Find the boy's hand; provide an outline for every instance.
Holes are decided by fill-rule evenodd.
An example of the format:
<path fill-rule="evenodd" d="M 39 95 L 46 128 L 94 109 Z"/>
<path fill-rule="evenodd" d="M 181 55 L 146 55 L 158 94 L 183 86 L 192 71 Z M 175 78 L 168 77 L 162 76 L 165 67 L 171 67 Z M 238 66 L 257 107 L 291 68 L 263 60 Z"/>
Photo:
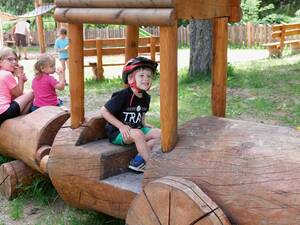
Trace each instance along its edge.
<path fill-rule="evenodd" d="M 130 139 L 130 132 L 131 128 L 127 125 L 122 125 L 119 129 L 122 136 L 125 141 Z"/>

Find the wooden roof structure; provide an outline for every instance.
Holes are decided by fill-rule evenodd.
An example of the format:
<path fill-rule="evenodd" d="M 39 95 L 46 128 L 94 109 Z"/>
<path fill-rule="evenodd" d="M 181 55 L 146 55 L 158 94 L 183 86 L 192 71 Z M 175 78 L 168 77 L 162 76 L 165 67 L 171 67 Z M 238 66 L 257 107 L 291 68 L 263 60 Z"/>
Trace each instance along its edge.
<path fill-rule="evenodd" d="M 162 150 L 166 153 L 175 147 L 177 140 L 177 100 L 178 91 L 177 72 L 177 19 L 210 19 L 214 20 L 213 43 L 212 88 L 212 113 L 216 116 L 225 116 L 226 98 L 227 49 L 227 35 L 228 31 L 227 24 L 230 21 L 239 21 L 241 13 L 240 10 L 240 0 L 155 0 L 151 1 L 147 0 L 141 0 L 137 1 L 129 0 L 90 0 L 86 1 L 76 0 L 56 0 L 56 7 L 54 15 L 55 19 L 60 22 L 68 23 L 70 40 L 69 51 L 70 88 L 71 102 L 71 124 L 72 128 L 78 128 L 84 121 L 84 91 L 83 58 L 83 23 L 123 24 L 128 25 L 126 35 L 126 47 L 125 60 L 137 56 L 138 26 L 143 25 L 156 26 L 160 26 L 160 39 L 161 47 L 160 52 L 161 56 L 160 77 L 160 112 L 162 135 Z"/>

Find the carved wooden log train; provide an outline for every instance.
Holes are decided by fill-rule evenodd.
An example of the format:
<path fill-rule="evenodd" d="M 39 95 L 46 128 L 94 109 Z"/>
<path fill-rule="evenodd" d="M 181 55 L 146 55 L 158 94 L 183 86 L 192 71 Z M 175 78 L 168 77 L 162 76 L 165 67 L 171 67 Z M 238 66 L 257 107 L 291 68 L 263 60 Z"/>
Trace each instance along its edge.
<path fill-rule="evenodd" d="M 259 225 L 264 224 L 300 224 L 300 199 L 297 194 L 300 184 L 300 176 L 298 171 L 300 160 L 300 133 L 290 128 L 220 118 L 225 116 L 226 96 L 227 44 L 227 22 L 240 20 L 239 0 L 157 0 L 123 1 L 95 0 L 86 1 L 74 0 L 56 0 L 55 18 L 59 21 L 68 23 L 70 42 L 69 50 L 70 72 L 71 118 L 65 123 L 70 115 L 54 107 L 41 108 L 31 114 L 5 121 L 0 128 L 0 154 L 12 157 L 18 160 L 0 165 L 0 181 L 2 193 L 9 198 L 16 196 L 16 182 L 27 184 L 38 174 L 48 174 L 54 186 L 63 200 L 76 207 L 96 210 L 125 220 L 128 225 L 176 224 L 180 225 L 191 224 L 219 224 Z M 162 143 L 151 156 L 146 168 L 145 174 L 137 174 L 127 170 L 128 161 L 136 154 L 134 146 L 122 147 L 109 144 L 103 129 L 105 122 L 100 116 L 85 120 L 84 105 L 83 46 L 82 23 L 114 23 L 127 25 L 126 48 L 126 60 L 137 55 L 138 25 L 160 25 L 161 67 L 160 84 Z M 214 19 L 213 43 L 212 88 L 212 110 L 214 117 L 197 118 L 177 129 L 177 19 Z"/>

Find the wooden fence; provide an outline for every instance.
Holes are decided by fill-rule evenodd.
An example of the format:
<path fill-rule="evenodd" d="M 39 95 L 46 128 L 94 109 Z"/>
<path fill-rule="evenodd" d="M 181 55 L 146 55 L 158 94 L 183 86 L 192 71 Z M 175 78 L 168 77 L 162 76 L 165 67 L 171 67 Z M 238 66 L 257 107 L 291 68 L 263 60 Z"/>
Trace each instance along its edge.
<path fill-rule="evenodd" d="M 235 44 L 249 46 L 249 47 L 266 43 L 272 42 L 271 33 L 271 25 L 253 24 L 249 23 L 245 25 L 229 25 L 228 39 L 230 43 Z M 124 27 L 120 27 L 118 28 L 88 29 L 84 30 L 84 35 L 85 39 L 106 38 L 124 38 Z M 178 45 L 189 45 L 189 27 L 178 27 Z M 47 31 L 45 35 L 47 45 L 53 45 L 56 37 L 55 34 L 57 33 L 54 31 Z M 159 27 L 147 27 L 143 29 L 156 36 L 159 36 Z M 38 43 L 38 40 L 36 32 L 33 32 L 33 43 Z M 293 38 L 299 38 L 298 36 Z"/>

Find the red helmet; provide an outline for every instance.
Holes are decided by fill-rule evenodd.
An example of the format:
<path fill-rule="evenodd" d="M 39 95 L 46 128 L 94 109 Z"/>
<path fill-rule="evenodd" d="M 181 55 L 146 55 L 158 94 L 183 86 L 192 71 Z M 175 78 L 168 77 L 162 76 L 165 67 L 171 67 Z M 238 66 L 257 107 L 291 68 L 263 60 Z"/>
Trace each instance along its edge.
<path fill-rule="evenodd" d="M 158 64 L 155 62 L 147 58 L 139 56 L 136 57 L 131 59 L 124 65 L 122 74 L 122 78 L 125 84 L 128 84 L 128 75 L 132 73 L 134 71 L 140 68 L 147 68 L 151 69 L 154 74 L 155 72 Z"/>

